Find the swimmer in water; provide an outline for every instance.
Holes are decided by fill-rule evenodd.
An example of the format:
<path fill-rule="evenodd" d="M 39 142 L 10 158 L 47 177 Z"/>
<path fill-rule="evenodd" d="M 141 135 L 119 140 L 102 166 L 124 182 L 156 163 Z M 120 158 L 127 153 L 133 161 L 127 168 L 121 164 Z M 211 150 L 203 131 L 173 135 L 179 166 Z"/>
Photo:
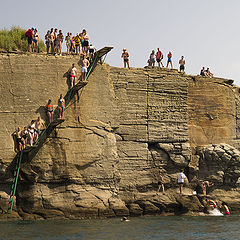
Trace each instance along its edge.
<path fill-rule="evenodd" d="M 224 215 L 226 216 L 230 215 L 230 212 L 228 207 L 226 203 L 224 202 L 223 201 L 222 206 L 224 209 Z"/>
<path fill-rule="evenodd" d="M 127 217 L 123 217 L 121 220 L 123 222 L 127 222 L 131 220 L 127 219 Z"/>

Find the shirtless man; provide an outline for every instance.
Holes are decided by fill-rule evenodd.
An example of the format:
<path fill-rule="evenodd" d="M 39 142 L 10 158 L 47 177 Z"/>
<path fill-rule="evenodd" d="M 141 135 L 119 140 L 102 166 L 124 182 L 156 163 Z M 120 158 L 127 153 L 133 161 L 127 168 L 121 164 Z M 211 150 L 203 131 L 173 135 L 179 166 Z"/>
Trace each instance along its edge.
<path fill-rule="evenodd" d="M 185 68 L 184 64 L 185 66 L 185 60 L 183 55 L 179 61 L 180 67 L 180 72 L 184 72 Z"/>
<path fill-rule="evenodd" d="M 53 33 L 54 37 L 53 36 L 54 41 L 53 42 L 54 48 L 54 52 L 52 53 L 57 53 L 57 47 L 58 49 L 57 42 L 57 36 L 58 34 L 57 33 L 58 29 L 55 29 Z"/>
<path fill-rule="evenodd" d="M 129 63 L 129 54 L 124 47 L 123 52 L 121 57 L 123 58 L 124 62 L 124 67 L 125 69 L 127 64 L 128 68 L 130 68 Z"/>
<path fill-rule="evenodd" d="M 90 64 L 87 58 L 86 59 L 86 55 L 84 55 L 82 63 L 81 74 L 82 72 L 82 81 L 85 81 L 86 80 L 87 70 Z"/>
<path fill-rule="evenodd" d="M 42 120 L 39 116 L 35 122 L 35 137 L 34 141 L 36 142 L 38 139 L 40 132 L 41 127 L 45 124 L 43 120 Z"/>
<path fill-rule="evenodd" d="M 71 89 L 73 86 L 75 86 L 76 82 L 77 73 L 77 69 L 76 69 L 74 64 L 72 64 L 72 66 L 68 71 L 68 72 L 70 76 Z"/>

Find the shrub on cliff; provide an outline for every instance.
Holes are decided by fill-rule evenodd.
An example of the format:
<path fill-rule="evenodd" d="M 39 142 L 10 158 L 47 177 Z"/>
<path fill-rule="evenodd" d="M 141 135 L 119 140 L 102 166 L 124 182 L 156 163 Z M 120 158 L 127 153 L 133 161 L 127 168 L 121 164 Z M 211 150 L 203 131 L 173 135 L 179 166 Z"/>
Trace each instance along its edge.
<path fill-rule="evenodd" d="M 27 49 L 27 38 L 25 35 L 26 30 L 19 27 L 13 26 L 10 30 L 4 29 L 0 30 L 0 49 L 8 51 L 26 51 Z M 39 42 L 39 52 L 41 52 L 46 51 L 44 43 L 41 39 Z"/>

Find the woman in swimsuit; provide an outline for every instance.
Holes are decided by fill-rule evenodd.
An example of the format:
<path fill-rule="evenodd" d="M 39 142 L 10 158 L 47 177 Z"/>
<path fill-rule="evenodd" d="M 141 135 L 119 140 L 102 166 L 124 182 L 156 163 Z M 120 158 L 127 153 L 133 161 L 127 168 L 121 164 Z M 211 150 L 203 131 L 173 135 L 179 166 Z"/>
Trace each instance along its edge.
<path fill-rule="evenodd" d="M 62 119 L 63 118 L 63 114 L 65 106 L 65 101 L 62 94 L 60 94 L 60 97 L 58 101 L 58 105 L 60 112 L 60 116 L 58 116 Z"/>
<path fill-rule="evenodd" d="M 71 39 L 70 32 L 68 32 L 66 37 L 65 38 L 67 50 L 67 54 L 69 55 L 70 54 L 71 44 Z"/>
<path fill-rule="evenodd" d="M 33 146 L 34 142 L 35 132 L 35 122 L 36 121 L 32 120 L 30 126 L 28 127 L 29 131 L 30 142 L 30 146 Z"/>
<path fill-rule="evenodd" d="M 34 30 L 33 41 L 33 53 L 35 48 L 35 52 L 38 52 L 38 46 L 39 36 L 37 32 L 37 29 Z"/>
<path fill-rule="evenodd" d="M 48 103 L 46 106 L 47 114 L 49 121 L 50 124 L 53 120 L 53 106 L 50 99 L 49 98 Z"/>

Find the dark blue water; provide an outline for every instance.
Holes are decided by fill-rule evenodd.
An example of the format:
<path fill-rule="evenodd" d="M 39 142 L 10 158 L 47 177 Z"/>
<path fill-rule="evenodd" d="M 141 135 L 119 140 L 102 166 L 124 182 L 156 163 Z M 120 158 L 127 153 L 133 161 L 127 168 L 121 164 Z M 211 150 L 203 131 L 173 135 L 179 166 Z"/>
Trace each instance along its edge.
<path fill-rule="evenodd" d="M 29 240 L 34 239 L 44 240 L 48 239 L 69 240 L 81 239 L 92 240 L 100 239 L 109 240 L 113 239 L 130 240 L 143 240 L 147 239 L 151 240 L 155 239 L 172 240 L 191 240 L 195 239 L 208 240 L 225 240 L 240 239 L 240 216 L 218 217 L 179 217 L 173 216 L 171 217 L 148 217 L 130 218 L 130 222 L 121 222 L 120 219 L 89 220 L 75 221 L 65 220 L 53 221 L 34 221 L 0 222 L 0 239 L 14 240 L 25 239 Z"/>

